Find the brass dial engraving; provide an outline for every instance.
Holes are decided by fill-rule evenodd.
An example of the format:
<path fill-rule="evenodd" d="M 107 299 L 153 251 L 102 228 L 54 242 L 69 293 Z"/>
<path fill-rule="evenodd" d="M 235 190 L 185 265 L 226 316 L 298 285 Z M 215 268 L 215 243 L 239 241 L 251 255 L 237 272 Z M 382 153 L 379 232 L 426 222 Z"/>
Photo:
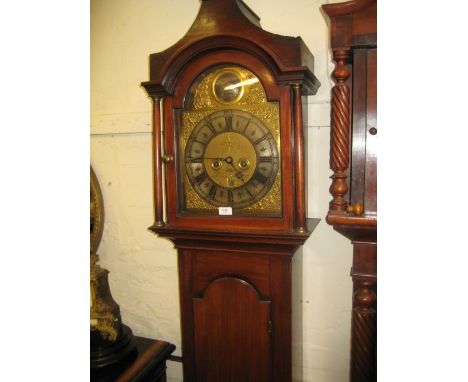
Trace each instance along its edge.
<path fill-rule="evenodd" d="M 235 208 L 243 208 L 253 205 L 266 195 L 273 185 L 277 176 L 279 165 L 279 156 L 276 142 L 269 130 L 260 120 L 249 113 L 239 110 L 224 110 L 213 113 L 200 122 L 193 130 L 188 140 L 185 151 L 185 161 L 186 173 L 190 183 L 197 194 L 206 202 L 215 206 L 231 206 Z"/>
<path fill-rule="evenodd" d="M 218 185 L 222 187 L 231 188 L 239 187 L 250 180 L 254 174 L 256 162 L 256 155 L 255 148 L 247 138 L 236 132 L 225 132 L 217 135 L 208 143 L 203 158 L 204 166 L 209 177 Z M 252 162 L 254 166 L 249 165 Z"/>

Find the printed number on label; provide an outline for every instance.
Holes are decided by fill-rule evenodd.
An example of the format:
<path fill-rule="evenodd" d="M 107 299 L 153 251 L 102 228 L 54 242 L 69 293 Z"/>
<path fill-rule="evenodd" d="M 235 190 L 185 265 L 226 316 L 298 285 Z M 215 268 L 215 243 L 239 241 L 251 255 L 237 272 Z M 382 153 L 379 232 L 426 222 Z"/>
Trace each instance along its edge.
<path fill-rule="evenodd" d="M 232 215 L 232 207 L 219 207 L 219 215 Z"/>

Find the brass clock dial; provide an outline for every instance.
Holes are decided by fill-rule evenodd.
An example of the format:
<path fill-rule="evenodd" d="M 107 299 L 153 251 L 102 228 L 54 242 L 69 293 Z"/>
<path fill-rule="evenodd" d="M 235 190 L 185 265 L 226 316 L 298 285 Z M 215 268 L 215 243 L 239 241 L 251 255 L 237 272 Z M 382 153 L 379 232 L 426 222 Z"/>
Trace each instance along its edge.
<path fill-rule="evenodd" d="M 278 217 L 282 215 L 281 174 L 281 149 L 279 104 L 274 101 L 268 101 L 262 83 L 254 73 L 240 66 L 219 66 L 202 73 L 193 82 L 186 95 L 183 109 L 180 114 L 179 144 L 181 157 L 179 164 L 181 203 L 180 214 L 200 214 L 217 215 L 221 213 L 220 207 L 232 207 L 232 214 L 240 216 L 261 216 Z"/>
<path fill-rule="evenodd" d="M 185 150 L 185 167 L 188 178 L 193 188 L 200 197 L 209 204 L 216 206 L 228 206 L 239 209 L 253 205 L 266 195 L 273 185 L 278 172 L 279 164 L 279 157 L 276 142 L 269 129 L 256 117 L 245 111 L 233 109 L 228 109 L 212 113 L 200 121 L 189 136 Z"/>

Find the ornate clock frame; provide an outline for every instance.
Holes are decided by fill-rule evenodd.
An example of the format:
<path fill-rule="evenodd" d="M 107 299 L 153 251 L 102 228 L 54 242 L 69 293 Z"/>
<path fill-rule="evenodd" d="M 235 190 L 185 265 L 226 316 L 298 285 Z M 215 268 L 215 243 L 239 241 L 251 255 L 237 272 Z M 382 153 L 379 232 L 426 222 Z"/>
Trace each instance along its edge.
<path fill-rule="evenodd" d="M 286 382 L 292 380 L 292 256 L 305 241 L 318 223 L 318 219 L 306 219 L 305 165 L 306 159 L 302 97 L 316 93 L 320 84 L 313 73 L 313 57 L 301 39 L 276 35 L 261 29 L 258 16 L 240 0 L 203 0 L 196 19 L 186 35 L 174 45 L 162 52 L 150 54 L 150 81 L 141 83 L 153 100 L 153 135 L 154 205 L 155 223 L 149 228 L 161 237 L 170 238 L 178 251 L 178 257 L 184 381 L 267 381 Z M 278 217 L 258 214 L 223 216 L 181 212 L 180 185 L 182 181 L 180 173 L 182 155 L 178 142 L 180 128 L 176 114 L 183 108 L 187 93 L 194 80 L 209 69 L 219 65 L 242 66 L 256 75 L 263 86 L 268 100 L 278 102 L 280 114 L 281 200 L 281 213 Z"/>

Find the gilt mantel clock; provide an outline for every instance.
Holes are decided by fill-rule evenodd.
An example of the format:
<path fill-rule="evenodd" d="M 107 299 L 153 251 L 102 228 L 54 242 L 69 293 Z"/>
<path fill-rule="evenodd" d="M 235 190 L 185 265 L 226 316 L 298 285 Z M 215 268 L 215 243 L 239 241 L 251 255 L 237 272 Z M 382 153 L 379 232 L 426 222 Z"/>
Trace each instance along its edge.
<path fill-rule="evenodd" d="M 377 328 L 377 152 L 376 148 L 377 130 L 377 0 L 354 0 L 349 2 L 324 5 L 323 9 L 330 19 L 331 39 L 331 46 L 336 67 L 332 74 L 336 84 L 332 91 L 331 137 L 330 164 L 334 174 L 330 191 L 333 197 L 326 220 L 336 230 L 351 240 L 353 244 L 353 263 L 351 274 L 353 281 L 353 297 L 351 347 L 351 363 L 350 378 L 352 382 L 371 382 L 377 380 L 376 362 Z"/>
<path fill-rule="evenodd" d="M 192 27 L 181 40 L 165 51 L 150 55 L 150 81 L 141 83 L 153 100 L 153 147 L 155 223 L 149 228 L 161 237 L 170 238 L 178 251 L 184 381 L 227 381 L 269 381 L 286 382 L 292 380 L 292 257 L 313 231 L 319 220 L 306 218 L 304 117 L 301 99 L 316 92 L 320 84 L 313 73 L 313 56 L 300 38 L 275 35 L 262 29 L 257 15 L 241 0 L 204 0 Z"/>

